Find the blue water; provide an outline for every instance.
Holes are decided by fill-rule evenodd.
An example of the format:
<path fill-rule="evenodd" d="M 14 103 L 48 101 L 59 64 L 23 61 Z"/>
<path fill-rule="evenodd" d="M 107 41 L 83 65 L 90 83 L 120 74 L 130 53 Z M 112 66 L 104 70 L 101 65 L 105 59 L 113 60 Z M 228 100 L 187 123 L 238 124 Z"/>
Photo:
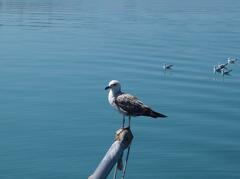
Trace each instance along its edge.
<path fill-rule="evenodd" d="M 104 88 L 111 79 L 118 79 L 122 84 L 123 90 L 139 96 L 141 100 L 156 110 L 170 116 L 165 120 L 151 120 L 145 117 L 132 119 L 132 129 L 134 136 L 126 178 L 137 179 L 236 179 L 240 178 L 240 62 L 231 65 L 231 77 L 213 73 L 212 69 L 214 64 L 226 62 L 227 57 L 240 57 L 240 0 L 230 0 L 195 1 L 187 0 L 150 0 L 146 1 L 124 0 L 120 1 L 104 0 L 67 0 L 0 0 L 0 179 L 85 179 L 92 173 L 113 141 L 114 134 L 121 124 L 121 116 L 109 106 Z M 170 63 L 175 66 L 165 73 L 162 68 L 163 63 Z"/>

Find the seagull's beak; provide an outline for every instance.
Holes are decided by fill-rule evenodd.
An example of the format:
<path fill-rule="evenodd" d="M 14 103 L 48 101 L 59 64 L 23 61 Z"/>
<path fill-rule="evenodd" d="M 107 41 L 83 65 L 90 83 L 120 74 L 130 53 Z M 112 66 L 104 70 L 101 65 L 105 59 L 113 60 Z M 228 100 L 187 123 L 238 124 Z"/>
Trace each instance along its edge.
<path fill-rule="evenodd" d="M 111 88 L 112 87 L 108 86 L 104 89 L 107 90 Z"/>

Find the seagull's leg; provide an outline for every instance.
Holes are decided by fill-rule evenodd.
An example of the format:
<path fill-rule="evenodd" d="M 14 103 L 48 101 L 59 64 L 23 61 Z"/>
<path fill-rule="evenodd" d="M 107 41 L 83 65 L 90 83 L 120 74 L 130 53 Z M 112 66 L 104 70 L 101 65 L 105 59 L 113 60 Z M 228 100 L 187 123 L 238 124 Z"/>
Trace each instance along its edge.
<path fill-rule="evenodd" d="M 124 128 L 125 120 L 125 115 L 123 115 L 123 116 L 122 128 Z"/>
<path fill-rule="evenodd" d="M 131 120 L 131 116 L 129 114 L 128 122 L 128 126 L 130 129 Z"/>

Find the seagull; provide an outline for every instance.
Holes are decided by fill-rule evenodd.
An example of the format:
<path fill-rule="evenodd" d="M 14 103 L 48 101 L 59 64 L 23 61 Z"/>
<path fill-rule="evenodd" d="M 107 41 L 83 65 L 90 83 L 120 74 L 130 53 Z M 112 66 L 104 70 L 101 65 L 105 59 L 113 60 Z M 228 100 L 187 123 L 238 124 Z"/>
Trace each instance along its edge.
<path fill-rule="evenodd" d="M 139 100 L 138 98 L 130 94 L 122 92 L 121 90 L 121 86 L 120 82 L 116 80 L 111 80 L 113 81 L 110 81 L 108 86 L 104 89 L 107 90 L 109 90 L 108 99 L 109 102 L 112 107 L 118 111 L 123 115 L 123 121 L 122 126 L 124 129 L 125 120 L 125 116 L 128 116 L 129 128 L 130 126 L 130 121 L 132 116 L 146 116 L 154 118 L 161 117 L 167 117 L 166 115 L 162 114 L 152 110 L 152 109 Z"/>
<path fill-rule="evenodd" d="M 219 72 L 219 74 L 222 70 L 223 69 L 227 69 L 227 67 L 225 67 L 229 64 L 227 63 L 223 64 L 214 65 L 213 71 L 214 73 Z"/>
<path fill-rule="evenodd" d="M 164 64 L 163 67 L 164 70 L 171 69 L 173 65 L 171 64 Z"/>
<path fill-rule="evenodd" d="M 230 57 L 227 59 L 228 63 L 229 64 L 233 64 L 239 59 L 235 58 L 230 58 Z"/>

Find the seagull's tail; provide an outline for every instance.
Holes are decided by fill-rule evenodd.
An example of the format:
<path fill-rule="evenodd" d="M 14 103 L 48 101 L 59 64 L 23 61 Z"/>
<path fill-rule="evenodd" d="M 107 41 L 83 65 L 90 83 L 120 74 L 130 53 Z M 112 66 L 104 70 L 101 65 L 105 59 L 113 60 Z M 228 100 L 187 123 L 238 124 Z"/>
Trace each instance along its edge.
<path fill-rule="evenodd" d="M 164 118 L 168 116 L 165 115 L 152 110 L 150 108 L 146 108 L 148 109 L 144 111 L 146 112 L 142 115 L 147 116 L 154 118 L 160 117 Z"/>

